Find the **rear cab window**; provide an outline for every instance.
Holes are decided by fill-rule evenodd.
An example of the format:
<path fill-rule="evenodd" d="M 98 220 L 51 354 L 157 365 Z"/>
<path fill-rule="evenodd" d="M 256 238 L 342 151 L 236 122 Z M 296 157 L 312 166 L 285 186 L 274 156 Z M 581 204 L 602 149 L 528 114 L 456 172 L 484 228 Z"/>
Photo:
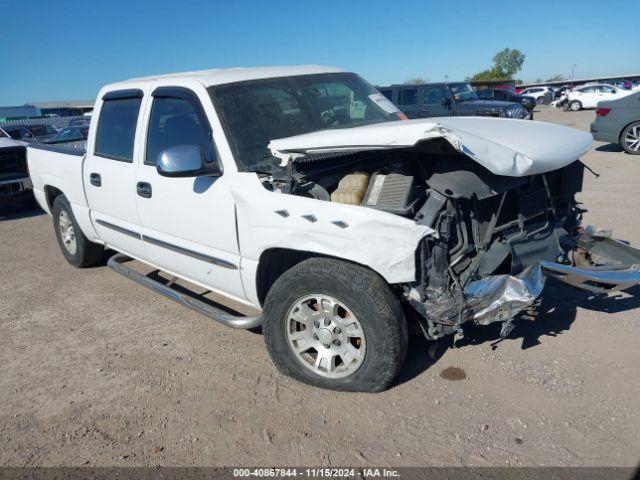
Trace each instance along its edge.
<path fill-rule="evenodd" d="M 98 122 L 94 153 L 97 156 L 114 160 L 128 162 L 133 162 L 134 143 L 139 112 L 142 99 L 142 90 L 123 90 L 110 92 L 103 96 L 103 101 Z"/>

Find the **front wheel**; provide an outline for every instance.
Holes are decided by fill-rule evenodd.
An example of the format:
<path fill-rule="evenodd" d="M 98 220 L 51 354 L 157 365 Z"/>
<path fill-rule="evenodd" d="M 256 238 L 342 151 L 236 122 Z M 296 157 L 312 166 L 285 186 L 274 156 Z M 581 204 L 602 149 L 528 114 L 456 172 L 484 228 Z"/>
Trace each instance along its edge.
<path fill-rule="evenodd" d="M 640 154 L 640 121 L 632 123 L 625 128 L 622 133 L 620 138 L 620 142 L 622 147 L 627 153 L 631 154 L 636 155 Z"/>
<path fill-rule="evenodd" d="M 399 301 L 381 277 L 367 268 L 339 260 L 326 258 L 312 258 L 299 263 L 283 274 L 268 291 L 263 310 L 263 329 L 265 341 L 272 360 L 282 373 L 310 385 L 336 390 L 374 392 L 383 390 L 391 384 L 402 367 L 406 354 L 408 338 L 406 321 Z"/>
<path fill-rule="evenodd" d="M 77 223 L 70 205 L 67 199 L 64 195 L 59 195 L 54 200 L 52 209 L 53 221 L 57 239 L 63 254 L 69 263 L 78 268 L 88 267 L 97 263 L 103 258 L 104 252 L 104 248 L 100 245 L 90 242 L 83 233 Z"/>
<path fill-rule="evenodd" d="M 574 100 L 569 103 L 569 109 L 572 111 L 578 111 L 582 109 L 582 105 L 580 101 Z"/>

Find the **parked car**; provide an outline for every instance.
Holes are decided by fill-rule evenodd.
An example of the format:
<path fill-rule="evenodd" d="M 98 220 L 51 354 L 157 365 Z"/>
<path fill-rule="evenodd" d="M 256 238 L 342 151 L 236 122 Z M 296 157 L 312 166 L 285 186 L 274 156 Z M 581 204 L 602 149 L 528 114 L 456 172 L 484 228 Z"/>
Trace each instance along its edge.
<path fill-rule="evenodd" d="M 25 142 L 30 142 L 35 141 L 35 137 L 27 128 L 20 126 L 4 126 L 6 132 L 12 139 Z"/>
<path fill-rule="evenodd" d="M 628 90 L 620 89 L 608 84 L 588 84 L 574 88 L 567 93 L 568 108 L 572 111 L 577 111 L 583 109 L 592 109 L 597 107 L 598 102 L 606 100 L 613 100 L 624 97 L 633 93 L 633 90 Z"/>
<path fill-rule="evenodd" d="M 635 155 L 640 154 L 640 93 L 634 93 L 616 100 L 604 101 L 598 102 L 596 113 L 596 118 L 590 127 L 592 133 L 595 140 L 619 144 L 627 153 Z"/>
<path fill-rule="evenodd" d="M 22 203 L 28 207 L 33 207 L 36 205 L 33 193 L 32 184 L 30 180 L 27 166 L 26 153 L 26 143 L 14 140 L 2 129 L 0 129 L 0 202 L 4 203 L 8 199 L 14 199 Z"/>
<path fill-rule="evenodd" d="M 553 93 L 549 87 L 543 86 L 536 87 L 530 87 L 525 89 L 520 92 L 521 95 L 530 96 L 535 98 L 537 103 L 547 105 L 552 101 L 553 97 Z"/>
<path fill-rule="evenodd" d="M 513 317 L 534 304 L 548 275 L 589 291 L 608 292 L 640 283 L 640 251 L 580 225 L 584 206 L 574 198 L 581 189 L 584 166 L 578 159 L 592 146 L 591 134 L 551 123 L 475 117 L 445 117 L 405 121 L 396 107 L 361 77 L 332 67 L 307 66 L 220 70 L 140 78 L 104 86 L 98 96 L 85 153 L 54 145 L 30 144 L 28 158 L 37 201 L 52 216 L 55 234 L 64 256 L 75 267 L 88 267 L 103 258 L 105 247 L 119 251 L 107 263 L 115 271 L 233 328 L 261 327 L 271 357 L 282 373 L 312 385 L 341 390 L 378 391 L 389 386 L 401 369 L 407 349 L 408 328 L 417 327 L 430 341 L 461 331 L 469 323 L 484 325 L 499 321 L 503 338 L 511 331 Z M 146 276 L 127 263 L 131 257 L 259 311 L 255 316 L 236 316 L 157 277 Z"/>
<path fill-rule="evenodd" d="M 85 117 L 77 118 L 70 120 L 68 125 L 69 127 L 74 126 L 84 126 L 84 125 L 88 126 L 90 123 L 90 117 L 86 116 Z"/>
<path fill-rule="evenodd" d="M 79 125 L 67 127 L 64 128 L 54 136 L 50 138 L 50 142 L 57 142 L 77 140 L 86 140 L 88 136 L 89 128 L 89 124 L 85 125 Z"/>
<path fill-rule="evenodd" d="M 564 85 L 562 86 L 554 89 L 553 94 L 553 100 L 556 100 L 565 95 L 567 91 L 571 90 L 574 87 L 570 85 Z"/>
<path fill-rule="evenodd" d="M 530 112 L 534 111 L 536 104 L 536 99 L 533 97 L 524 95 L 520 95 L 505 89 L 484 89 L 477 93 L 479 100 L 493 100 L 520 103 Z"/>
<path fill-rule="evenodd" d="M 380 88 L 381 93 L 397 105 L 408 118 L 420 118 L 446 116 L 488 116 L 514 118 L 519 119 L 532 117 L 519 103 L 490 100 L 480 100 L 473 89 L 468 83 L 460 82 L 451 82 L 449 83 L 437 83 L 410 85 L 399 85 Z"/>
<path fill-rule="evenodd" d="M 38 125 L 28 125 L 5 127 L 5 129 L 10 136 L 15 139 L 30 142 L 45 142 L 51 139 L 55 135 L 57 134 L 57 130 L 53 126 L 45 124 Z"/>

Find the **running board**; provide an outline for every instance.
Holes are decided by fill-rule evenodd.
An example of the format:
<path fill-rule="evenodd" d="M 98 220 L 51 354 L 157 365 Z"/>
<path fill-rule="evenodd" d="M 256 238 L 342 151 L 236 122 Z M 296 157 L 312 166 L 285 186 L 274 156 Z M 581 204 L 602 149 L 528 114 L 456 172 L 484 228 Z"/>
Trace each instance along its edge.
<path fill-rule="evenodd" d="M 144 275 L 123 264 L 124 263 L 133 259 L 123 254 L 119 253 L 109 258 L 107 264 L 109 268 L 143 286 L 148 288 L 173 300 L 222 324 L 237 329 L 249 329 L 259 327 L 262 323 L 262 318 L 258 317 L 236 316 L 202 301 L 179 292 L 171 287 L 172 281 L 167 285 L 163 284 Z"/>

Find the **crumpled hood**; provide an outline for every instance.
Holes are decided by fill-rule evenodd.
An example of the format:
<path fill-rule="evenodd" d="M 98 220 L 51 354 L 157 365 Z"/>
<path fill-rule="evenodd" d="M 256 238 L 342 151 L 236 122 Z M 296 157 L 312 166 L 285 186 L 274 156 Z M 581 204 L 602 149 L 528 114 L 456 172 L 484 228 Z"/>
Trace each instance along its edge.
<path fill-rule="evenodd" d="M 494 174 L 517 177 L 543 173 L 561 168 L 575 161 L 588 151 L 592 143 L 592 134 L 567 127 L 544 122 L 486 117 L 439 117 L 437 118 L 387 122 L 350 128 L 324 130 L 271 141 L 269 145 L 272 154 L 282 159 L 283 165 L 290 157 L 313 153 L 404 148 L 410 148 L 420 142 L 443 137 L 456 149 L 482 165 Z"/>

